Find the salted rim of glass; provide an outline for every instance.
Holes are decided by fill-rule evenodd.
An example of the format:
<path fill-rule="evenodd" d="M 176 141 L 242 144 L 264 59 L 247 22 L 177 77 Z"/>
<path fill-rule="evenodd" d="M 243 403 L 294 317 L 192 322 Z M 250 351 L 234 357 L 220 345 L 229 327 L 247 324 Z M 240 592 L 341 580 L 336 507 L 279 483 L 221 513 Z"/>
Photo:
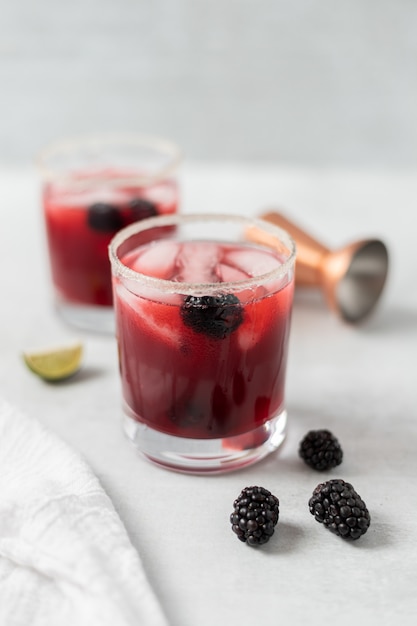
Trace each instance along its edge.
<path fill-rule="evenodd" d="M 47 164 L 48 160 L 59 154 L 71 153 L 85 146 L 93 146 L 119 144 L 133 145 L 147 147 L 172 157 L 165 166 L 158 169 L 155 173 L 144 176 L 136 175 L 115 178 L 113 182 L 110 178 L 105 180 L 106 184 L 137 184 L 141 186 L 148 186 L 172 174 L 181 162 L 183 156 L 181 150 L 175 143 L 163 138 L 136 134 L 112 133 L 90 135 L 78 136 L 71 138 L 66 138 L 49 144 L 42 149 L 35 158 L 35 165 L 42 176 L 45 180 L 61 182 L 68 181 L 73 186 L 79 188 L 88 188 L 97 184 L 97 179 L 87 177 L 79 180 L 74 179 L 73 175 L 66 172 L 60 172 Z"/>
<path fill-rule="evenodd" d="M 201 294 L 208 294 L 247 289 L 284 276 L 294 264 L 296 253 L 296 246 L 294 240 L 285 230 L 262 219 L 241 216 L 230 214 L 207 213 L 197 214 L 186 214 L 182 213 L 151 217 L 132 224 L 122 229 L 114 236 L 109 245 L 109 256 L 114 274 L 128 280 L 132 280 L 165 293 L 180 293 L 188 295 Z M 123 264 L 117 253 L 118 247 L 131 236 L 155 227 L 171 226 L 204 221 L 217 222 L 226 221 L 244 224 L 252 228 L 258 228 L 279 241 L 284 247 L 289 256 L 286 260 L 270 271 L 244 280 L 212 283 L 181 282 L 152 277 L 132 269 Z M 273 250 L 272 246 L 262 245 L 253 241 L 251 242 L 266 249 Z M 248 243 L 252 241 L 248 239 Z"/>

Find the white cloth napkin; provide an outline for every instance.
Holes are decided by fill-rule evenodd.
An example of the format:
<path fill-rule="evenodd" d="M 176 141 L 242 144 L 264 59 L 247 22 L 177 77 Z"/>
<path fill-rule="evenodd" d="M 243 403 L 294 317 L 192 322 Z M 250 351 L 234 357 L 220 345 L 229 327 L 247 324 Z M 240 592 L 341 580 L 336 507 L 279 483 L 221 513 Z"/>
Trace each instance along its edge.
<path fill-rule="evenodd" d="M 0 625 L 12 626 L 167 626 L 166 620 L 145 575 L 139 556 L 129 541 L 127 534 L 110 500 L 89 467 L 71 448 L 40 424 L 0 398 Z"/>

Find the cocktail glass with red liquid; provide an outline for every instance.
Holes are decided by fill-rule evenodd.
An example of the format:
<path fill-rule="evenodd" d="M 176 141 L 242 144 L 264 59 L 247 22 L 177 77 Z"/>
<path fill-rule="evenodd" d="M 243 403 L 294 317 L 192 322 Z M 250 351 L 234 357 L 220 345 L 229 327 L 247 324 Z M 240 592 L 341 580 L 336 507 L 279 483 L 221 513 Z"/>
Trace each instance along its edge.
<path fill-rule="evenodd" d="M 105 135 L 61 142 L 45 149 L 38 158 L 43 183 L 42 196 L 51 271 L 57 309 L 63 318 L 78 327 L 98 331 L 114 331 L 112 300 L 111 273 L 107 250 L 111 239 L 122 227 L 151 216 L 172 214 L 177 211 L 179 200 L 177 173 L 180 157 L 178 147 L 164 140 L 128 135 Z"/>
<path fill-rule="evenodd" d="M 147 458 L 167 468 L 190 473 L 217 473 L 246 466 L 260 459 L 277 448 L 284 439 L 287 419 L 284 400 L 285 378 L 292 303 L 295 248 L 292 239 L 282 230 L 264 221 L 231 215 L 204 215 L 178 214 L 150 219 L 123 229 L 112 240 L 109 251 L 112 266 L 117 338 L 124 409 L 124 427 L 129 437 Z"/>

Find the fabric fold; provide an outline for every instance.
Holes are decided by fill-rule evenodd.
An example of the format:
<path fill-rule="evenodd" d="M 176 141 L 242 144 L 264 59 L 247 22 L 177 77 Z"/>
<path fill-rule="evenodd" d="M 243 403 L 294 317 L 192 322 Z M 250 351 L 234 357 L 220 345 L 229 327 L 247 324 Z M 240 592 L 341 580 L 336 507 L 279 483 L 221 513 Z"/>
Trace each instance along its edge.
<path fill-rule="evenodd" d="M 0 398 L 0 623 L 9 626 L 88 626 L 132 626 L 167 626 L 167 622 L 147 579 L 138 554 L 130 542 L 125 529 L 110 500 L 90 468 L 76 452 L 38 422 Z"/>

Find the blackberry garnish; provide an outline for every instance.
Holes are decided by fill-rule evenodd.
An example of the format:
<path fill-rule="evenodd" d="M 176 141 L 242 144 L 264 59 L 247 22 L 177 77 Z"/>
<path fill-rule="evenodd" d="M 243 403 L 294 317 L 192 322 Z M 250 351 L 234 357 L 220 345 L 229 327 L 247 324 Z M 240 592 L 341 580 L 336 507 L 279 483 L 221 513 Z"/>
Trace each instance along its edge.
<path fill-rule="evenodd" d="M 87 213 L 87 223 L 90 228 L 102 232 L 114 232 L 118 230 L 123 226 L 123 222 L 121 214 L 118 208 L 109 204 L 99 202 L 89 206 Z"/>
<path fill-rule="evenodd" d="M 308 432 L 300 444 L 299 450 L 299 454 L 306 464 L 318 471 L 328 470 L 337 466 L 342 462 L 343 456 L 343 452 L 339 442 L 335 436 L 328 430 L 322 429 Z"/>
<path fill-rule="evenodd" d="M 184 324 L 190 327 L 197 333 L 203 333 L 212 338 L 219 339 L 223 339 L 229 335 L 239 327 L 243 320 L 243 309 L 239 300 L 234 294 L 226 294 L 218 296 L 187 296 L 185 299 L 181 308 L 181 314 Z"/>
<path fill-rule="evenodd" d="M 158 215 L 158 212 L 155 204 L 148 200 L 141 198 L 134 198 L 129 204 L 130 209 L 133 215 L 135 221 L 142 220 L 146 218 L 151 217 Z"/>
<path fill-rule="evenodd" d="M 279 502 L 278 498 L 265 488 L 257 486 L 245 487 L 234 502 L 234 510 L 230 517 L 230 522 L 232 526 L 232 530 L 237 536 L 240 541 L 245 542 L 251 546 L 261 545 L 269 541 L 274 532 L 279 516 Z"/>
<path fill-rule="evenodd" d="M 312 496 L 309 501 L 309 510 L 316 520 L 321 523 L 332 532 L 344 539 L 351 540 L 356 540 L 366 533 L 370 525 L 370 514 L 364 502 L 350 483 L 348 483 L 341 479 L 335 479 L 319 484 L 315 489 Z"/>

